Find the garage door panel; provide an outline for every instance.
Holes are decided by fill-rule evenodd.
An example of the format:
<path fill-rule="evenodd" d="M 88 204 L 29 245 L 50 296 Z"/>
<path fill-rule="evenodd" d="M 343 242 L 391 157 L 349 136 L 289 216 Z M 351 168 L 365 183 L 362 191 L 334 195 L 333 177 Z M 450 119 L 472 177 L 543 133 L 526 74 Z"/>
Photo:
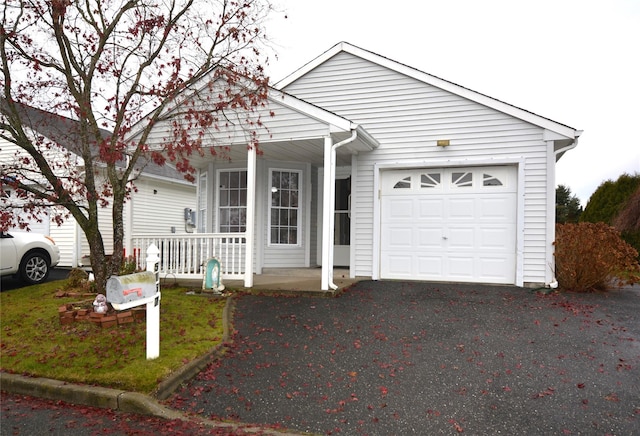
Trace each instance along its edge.
<path fill-rule="evenodd" d="M 514 283 L 516 266 L 516 242 L 517 172 L 515 167 L 460 168 L 404 170 L 382 173 L 381 210 L 381 246 L 380 250 L 381 268 L 381 278 L 494 283 Z M 439 189 L 427 188 L 415 182 L 424 171 L 443 175 L 433 185 Z M 452 172 L 472 173 L 473 184 L 452 186 Z M 411 177 L 411 187 L 407 188 L 394 179 Z M 486 173 L 497 179 L 486 178 Z"/>
<path fill-rule="evenodd" d="M 450 198 L 448 202 L 448 214 L 448 218 L 452 220 L 464 220 L 471 221 L 475 220 L 476 214 L 476 207 L 474 198 Z"/>
<path fill-rule="evenodd" d="M 447 266 L 448 264 L 448 276 L 452 279 L 468 281 L 474 277 L 474 268 L 475 260 L 473 254 L 469 254 L 465 255 L 452 255 L 448 257 Z"/>
<path fill-rule="evenodd" d="M 479 279 L 486 282 L 505 283 L 513 283 L 505 278 L 515 274 L 515 264 L 507 257 L 493 257 L 485 256 L 478 259 L 478 263 L 480 267 L 479 270 Z"/>
<path fill-rule="evenodd" d="M 414 204 L 415 200 L 411 198 L 390 198 L 385 201 L 385 204 L 383 204 L 383 209 L 386 213 L 384 218 L 397 220 L 400 219 L 405 219 L 410 221 L 414 219 Z"/>
<path fill-rule="evenodd" d="M 445 209 L 446 198 L 424 198 L 424 196 L 415 199 L 417 206 L 418 214 L 417 216 L 424 219 L 433 219 L 440 220 L 442 216 Z"/>
<path fill-rule="evenodd" d="M 417 256 L 417 268 L 419 276 L 434 278 L 440 277 L 444 274 L 443 265 L 443 261 L 441 256 Z"/>
<path fill-rule="evenodd" d="M 417 247 L 423 248 L 434 249 L 442 249 L 443 245 L 442 230 L 439 228 L 417 228 Z"/>
<path fill-rule="evenodd" d="M 390 277 L 397 278 L 409 277 L 413 274 L 412 257 L 408 255 L 393 254 L 388 257 L 388 263 L 383 267 L 388 269 L 383 271 Z"/>
<path fill-rule="evenodd" d="M 494 227 L 492 228 L 481 228 L 478 230 L 480 242 L 478 249 L 481 250 L 494 250 L 498 249 L 507 251 L 514 245 L 514 236 L 510 227 Z"/>
<path fill-rule="evenodd" d="M 413 248 L 414 242 L 414 237 L 413 232 L 411 228 L 403 227 L 391 227 L 384 233 L 388 236 L 381 241 L 392 250 L 405 249 L 409 250 Z"/>
<path fill-rule="evenodd" d="M 476 232 L 474 227 L 450 227 L 447 232 L 447 240 L 446 238 L 448 248 L 453 250 L 460 249 L 473 249 L 476 245 L 475 240 L 475 236 Z"/>
<path fill-rule="evenodd" d="M 513 195 L 511 196 L 505 196 L 485 198 L 478 198 L 479 207 L 478 210 L 479 212 L 477 218 L 484 221 L 509 221 L 511 222 L 515 220 L 515 210 L 513 202 Z"/>

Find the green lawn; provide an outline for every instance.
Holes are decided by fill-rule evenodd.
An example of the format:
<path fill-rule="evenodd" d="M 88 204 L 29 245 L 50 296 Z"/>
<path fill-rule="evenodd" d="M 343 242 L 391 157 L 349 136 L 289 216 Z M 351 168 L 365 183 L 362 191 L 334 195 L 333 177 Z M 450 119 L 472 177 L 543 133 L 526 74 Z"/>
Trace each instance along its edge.
<path fill-rule="evenodd" d="M 150 394 L 170 374 L 188 362 L 209 352 L 221 343 L 223 335 L 222 313 L 227 299 L 186 294 L 186 288 L 162 288 L 160 323 L 160 357 L 153 360 L 146 360 L 146 324 L 144 320 L 120 326 L 104 328 L 87 321 L 62 326 L 59 320 L 58 307 L 67 303 L 78 302 L 78 297 L 55 297 L 56 292 L 64 287 L 66 281 L 58 281 L 0 293 L 0 370 L 79 383 L 90 384 Z"/>

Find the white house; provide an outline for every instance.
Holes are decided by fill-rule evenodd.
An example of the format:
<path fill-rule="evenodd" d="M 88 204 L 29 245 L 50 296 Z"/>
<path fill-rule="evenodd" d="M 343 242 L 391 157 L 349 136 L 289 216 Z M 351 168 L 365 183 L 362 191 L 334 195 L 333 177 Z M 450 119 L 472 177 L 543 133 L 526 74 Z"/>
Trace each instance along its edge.
<path fill-rule="evenodd" d="M 170 166 L 159 166 L 149 162 L 135 183 L 137 189 L 125 205 L 125 255 L 136 255 L 130 243 L 133 235 L 150 233 L 157 234 L 172 234 L 176 235 L 192 233 L 195 229 L 194 220 L 185 213 L 185 209 L 192 210 L 196 207 L 196 187 L 193 183 L 186 181 L 180 173 Z M 50 235 L 60 248 L 61 259 L 57 267 L 67 267 L 88 266 L 89 246 L 82 230 L 72 216 L 59 225 L 54 220 L 54 211 L 43 211 L 40 217 L 42 222 L 30 222 L 30 231 Z M 83 167 L 82 159 L 74 153 L 75 121 L 26 106 L 21 106 L 25 119 L 30 120 L 33 130 L 72 152 L 69 158 L 63 157 L 61 152 L 51 152 L 46 159 L 65 159 L 72 165 Z M 106 253 L 111 254 L 113 247 L 113 229 L 110 206 L 99 210 L 99 226 L 102 233 Z M 0 139 L 0 167 L 4 176 L 4 165 L 11 165 L 23 152 L 13 144 Z"/>
<path fill-rule="evenodd" d="M 339 43 L 270 89 L 267 111 L 276 115 L 262 118 L 270 131 L 260 137 L 260 157 L 250 148 L 242 135 L 229 141 L 231 160 L 205 158 L 191 162 L 199 169 L 198 198 L 198 240 L 171 248 L 197 260 L 180 272 L 188 275 L 204 257 L 215 255 L 222 259 L 227 277 L 244 277 L 245 286 L 252 286 L 253 274 L 261 274 L 265 268 L 298 268 L 323 267 L 318 289 L 331 289 L 333 266 L 348 266 L 350 277 L 506 284 L 537 286 L 554 281 L 555 162 L 576 144 L 581 131 L 471 90 L 346 43 Z M 148 240 L 133 242 L 142 248 Z"/>

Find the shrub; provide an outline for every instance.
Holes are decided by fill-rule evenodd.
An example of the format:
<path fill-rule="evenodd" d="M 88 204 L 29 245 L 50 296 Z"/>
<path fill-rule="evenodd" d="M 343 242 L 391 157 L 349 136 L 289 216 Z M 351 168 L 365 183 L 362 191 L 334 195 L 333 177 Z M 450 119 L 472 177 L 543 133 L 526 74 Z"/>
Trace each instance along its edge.
<path fill-rule="evenodd" d="M 91 287 L 91 285 L 88 280 L 89 276 L 87 272 L 80 268 L 73 268 L 69 273 L 68 279 L 63 287 L 68 290 L 83 290 L 89 292 Z"/>
<path fill-rule="evenodd" d="M 142 270 L 138 267 L 137 260 L 135 256 L 129 256 L 124 259 L 119 272 L 119 275 L 126 275 L 141 271 Z"/>
<path fill-rule="evenodd" d="M 620 234 L 614 228 L 603 223 L 595 223 L 584 222 L 576 224 L 556 224 L 555 259 L 555 269 L 556 277 L 562 289 L 579 292 L 587 292 L 595 290 L 606 290 L 611 287 L 621 287 L 625 285 L 640 282 L 640 266 L 637 260 L 638 253 L 635 249 L 621 239 Z"/>

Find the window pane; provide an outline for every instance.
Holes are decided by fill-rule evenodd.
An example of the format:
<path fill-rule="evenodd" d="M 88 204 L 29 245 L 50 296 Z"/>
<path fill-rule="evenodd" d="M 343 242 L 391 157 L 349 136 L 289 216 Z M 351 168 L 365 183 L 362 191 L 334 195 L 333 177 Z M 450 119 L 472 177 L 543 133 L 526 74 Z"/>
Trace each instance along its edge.
<path fill-rule="evenodd" d="M 289 244 L 290 242 L 289 238 L 288 229 L 286 228 L 282 228 L 279 230 L 281 243 L 285 244 Z"/>
<path fill-rule="evenodd" d="M 279 220 L 279 210 L 274 208 L 274 209 L 271 210 L 271 226 L 275 226 L 279 225 L 280 221 Z"/>
<path fill-rule="evenodd" d="M 297 244 L 297 228 L 290 228 L 288 232 L 287 238 L 289 244 Z"/>
<path fill-rule="evenodd" d="M 290 173 L 286 172 L 282 172 L 281 175 L 281 184 L 280 186 L 284 189 L 289 189 L 290 187 Z"/>
<path fill-rule="evenodd" d="M 279 217 L 280 217 L 279 221 L 279 225 L 283 226 L 287 226 L 290 225 L 289 218 L 289 211 L 286 209 L 280 209 Z"/>
<path fill-rule="evenodd" d="M 236 226 L 240 224 L 240 220 L 239 222 L 240 217 L 239 210 L 237 209 L 230 209 L 229 212 L 229 223 Z"/>
<path fill-rule="evenodd" d="M 278 228 L 276 227 L 272 227 L 271 232 L 271 242 L 276 244 L 280 243 L 280 241 L 278 237 Z"/>
<path fill-rule="evenodd" d="M 393 188 L 396 189 L 406 189 L 411 188 L 411 177 L 409 176 L 399 181 L 395 184 Z"/>
<path fill-rule="evenodd" d="M 290 176 L 290 181 L 289 185 L 290 189 L 295 190 L 299 189 L 298 188 L 298 182 L 299 174 L 297 173 L 291 173 Z"/>
<path fill-rule="evenodd" d="M 240 180 L 240 176 L 238 172 L 231 172 L 229 173 L 230 177 L 229 186 L 231 188 L 238 188 L 240 183 L 239 180 Z"/>
<path fill-rule="evenodd" d="M 220 212 L 220 226 L 227 226 L 229 223 L 229 210 L 227 209 L 221 209 Z"/>
<path fill-rule="evenodd" d="M 245 232 L 246 230 L 246 208 L 243 208 L 239 209 L 239 227 L 238 231 L 241 232 Z"/>
<path fill-rule="evenodd" d="M 290 194 L 290 207 L 298 208 L 298 191 L 291 191 Z"/>
<path fill-rule="evenodd" d="M 229 172 L 221 172 L 220 175 L 220 187 L 229 187 Z"/>
<path fill-rule="evenodd" d="M 276 171 L 275 170 L 272 174 L 272 179 L 271 186 L 276 188 L 280 188 L 280 172 Z"/>
<path fill-rule="evenodd" d="M 297 218 L 298 212 L 299 211 L 291 209 L 293 210 L 289 210 L 289 225 L 293 227 L 297 227 L 297 222 L 298 222 Z"/>
<path fill-rule="evenodd" d="M 286 190 L 283 190 L 280 197 L 280 206 L 283 207 L 289 207 L 290 203 L 289 200 L 289 196 L 290 192 Z"/>
<path fill-rule="evenodd" d="M 483 186 L 501 186 L 503 185 L 501 181 L 497 178 L 491 175 L 487 174 L 483 174 Z"/>
<path fill-rule="evenodd" d="M 422 174 L 421 177 L 421 187 L 424 188 L 433 188 L 439 185 L 440 185 L 440 174 L 438 173 L 431 173 L 427 174 Z"/>
<path fill-rule="evenodd" d="M 238 191 L 234 190 L 230 191 L 229 192 L 229 205 L 232 206 L 238 206 L 239 204 L 239 195 Z"/>
<path fill-rule="evenodd" d="M 281 206 L 280 205 L 280 199 L 281 193 L 278 189 L 278 191 L 272 193 L 272 198 L 271 205 L 275 207 Z"/>
<path fill-rule="evenodd" d="M 223 190 L 221 189 L 219 193 L 220 197 L 220 205 L 221 207 L 228 206 L 229 204 L 228 190 Z"/>
<path fill-rule="evenodd" d="M 451 182 L 453 186 L 458 187 L 472 187 L 472 173 L 468 172 L 453 172 L 451 178 Z"/>

